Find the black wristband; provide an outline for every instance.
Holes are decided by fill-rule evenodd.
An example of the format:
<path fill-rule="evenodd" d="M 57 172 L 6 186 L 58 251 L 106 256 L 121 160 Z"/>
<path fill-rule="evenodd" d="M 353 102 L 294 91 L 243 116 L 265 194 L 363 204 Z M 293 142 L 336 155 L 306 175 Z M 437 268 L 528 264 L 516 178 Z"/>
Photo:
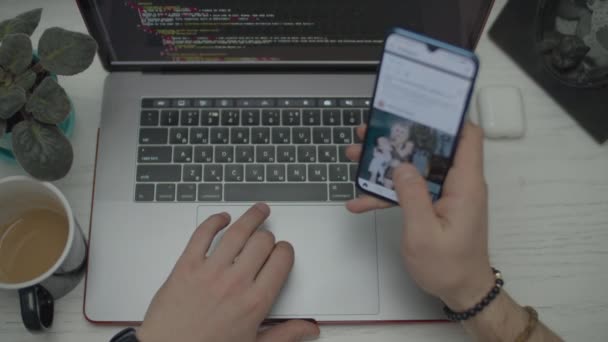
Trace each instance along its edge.
<path fill-rule="evenodd" d="M 136 330 L 132 328 L 129 328 L 122 331 L 115 336 L 110 342 L 139 342 L 136 336 Z"/>
<path fill-rule="evenodd" d="M 501 289 L 504 285 L 501 272 L 494 268 L 492 268 L 496 279 L 493 287 L 483 299 L 476 305 L 468 310 L 461 312 L 455 312 L 445 305 L 444 312 L 449 320 L 454 321 L 465 321 L 469 319 L 474 317 L 486 308 L 499 294 Z"/>

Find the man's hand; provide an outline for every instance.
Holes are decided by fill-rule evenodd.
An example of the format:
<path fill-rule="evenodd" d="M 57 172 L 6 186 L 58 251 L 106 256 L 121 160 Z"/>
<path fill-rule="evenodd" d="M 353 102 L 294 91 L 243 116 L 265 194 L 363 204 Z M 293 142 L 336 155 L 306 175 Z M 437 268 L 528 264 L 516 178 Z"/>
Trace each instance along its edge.
<path fill-rule="evenodd" d="M 410 274 L 422 289 L 444 301 L 449 307 L 456 311 L 469 309 L 480 301 L 494 284 L 494 277 L 489 263 L 488 246 L 487 188 L 485 183 L 483 169 L 483 136 L 480 128 L 471 124 L 466 124 L 463 130 L 457 153 L 444 185 L 442 198 L 433 204 L 429 195 L 426 182 L 414 166 L 407 164 L 400 165 L 395 171 L 393 178 L 394 184 L 404 219 L 402 243 L 402 255 Z M 376 209 L 389 208 L 391 204 L 369 196 L 363 196 L 348 203 L 347 207 L 350 211 L 358 213 Z M 350 146 L 347 154 L 352 160 L 358 160 L 361 153 L 361 146 Z M 358 133 L 362 137 L 366 127 L 360 127 Z"/>
<path fill-rule="evenodd" d="M 259 326 L 266 317 L 288 276 L 294 261 L 294 252 L 292 246 L 285 242 L 276 243 L 272 233 L 256 229 L 269 217 L 270 209 L 266 204 L 257 204 L 251 208 L 229 228 L 213 252 L 206 257 L 215 235 L 230 224 L 230 215 L 223 213 L 211 216 L 197 228 L 169 278 L 155 296 L 149 308 L 142 325 L 137 332 L 138 339 L 143 342 L 164 342 L 169 341 L 192 342 L 294 342 L 319 336 L 319 329 L 315 324 L 304 321 L 290 321 L 259 332 Z"/>

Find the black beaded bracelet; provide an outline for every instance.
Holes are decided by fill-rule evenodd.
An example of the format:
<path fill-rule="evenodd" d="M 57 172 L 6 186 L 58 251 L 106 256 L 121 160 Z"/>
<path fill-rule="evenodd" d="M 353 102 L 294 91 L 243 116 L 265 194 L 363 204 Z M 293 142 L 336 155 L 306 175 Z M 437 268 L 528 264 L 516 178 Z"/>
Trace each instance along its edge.
<path fill-rule="evenodd" d="M 492 268 L 496 278 L 494 287 L 490 290 L 486 296 L 476 305 L 470 309 L 462 312 L 456 312 L 452 311 L 449 307 L 445 306 L 444 308 L 444 312 L 449 320 L 454 321 L 465 321 L 469 319 L 474 317 L 482 311 L 496 298 L 504 284 L 501 272 L 494 268 Z"/>

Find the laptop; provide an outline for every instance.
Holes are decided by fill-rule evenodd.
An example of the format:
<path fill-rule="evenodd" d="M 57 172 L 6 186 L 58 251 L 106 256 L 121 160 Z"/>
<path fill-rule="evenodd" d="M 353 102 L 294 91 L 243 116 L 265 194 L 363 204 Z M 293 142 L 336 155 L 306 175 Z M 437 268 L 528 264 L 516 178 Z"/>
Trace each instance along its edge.
<path fill-rule="evenodd" d="M 295 246 L 296 264 L 268 319 L 311 319 L 323 323 L 346 323 L 442 320 L 441 302 L 424 294 L 406 274 L 400 253 L 401 219 L 399 209 L 356 215 L 348 213 L 343 204 L 358 195 L 353 182 L 357 166 L 345 157 L 345 147 L 358 141 L 353 129 L 366 121 L 384 36 L 394 26 L 406 27 L 473 50 L 481 34 L 493 0 L 385 0 L 346 2 L 315 0 L 285 2 L 229 0 L 216 1 L 158 0 L 134 1 L 84 0 L 77 1 L 89 30 L 99 43 L 100 57 L 107 71 L 97 151 L 84 315 L 93 323 L 130 323 L 142 321 L 152 297 L 170 273 L 196 226 L 211 214 L 227 210 L 235 219 L 254 203 L 262 200 L 270 205 L 273 213 L 264 227 Z"/>

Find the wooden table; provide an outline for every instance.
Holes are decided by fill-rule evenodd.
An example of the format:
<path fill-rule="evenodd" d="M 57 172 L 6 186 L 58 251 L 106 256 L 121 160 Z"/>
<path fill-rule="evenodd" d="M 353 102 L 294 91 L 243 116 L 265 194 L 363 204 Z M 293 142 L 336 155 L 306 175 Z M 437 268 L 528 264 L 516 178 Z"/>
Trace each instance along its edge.
<path fill-rule="evenodd" d="M 477 50 L 483 63 L 479 86 L 498 85 L 516 85 L 522 88 L 525 96 L 528 130 L 525 139 L 513 141 L 486 141 L 486 174 L 490 189 L 490 232 L 492 262 L 504 272 L 509 292 L 522 303 L 538 308 L 542 319 L 568 341 L 608 341 L 608 178 L 608 147 L 598 145 L 552 100 L 491 42 L 484 36 Z M 99 122 L 103 81 L 106 75 L 98 60 L 85 73 L 60 80 L 72 98 L 77 114 L 75 133 L 72 139 L 75 150 L 75 162 L 70 174 L 56 184 L 62 189 L 73 206 L 75 214 L 84 229 L 88 231 L 97 127 Z M 83 283 L 77 289 L 56 304 L 54 328 L 46 335 L 32 335 L 25 331 L 20 319 L 17 295 L 10 292 L 0 292 L 0 342 L 52 341 L 72 342 L 89 341 L 107 341 L 121 328 L 96 326 L 88 323 L 82 315 Z M 467 337 L 458 324 L 354 326 L 349 327 L 331 326 L 323 327 L 321 341 L 341 342 L 394 341 L 467 341 Z M 1 0 L 0 17 L 7 18 L 37 7 L 44 7 L 41 25 L 33 37 L 35 43 L 45 27 L 60 26 L 73 30 L 85 31 L 84 23 L 73 0 Z M 18 166 L 0 162 L 0 177 L 24 173 Z M 497 0 L 490 24 L 507 1 Z"/>

